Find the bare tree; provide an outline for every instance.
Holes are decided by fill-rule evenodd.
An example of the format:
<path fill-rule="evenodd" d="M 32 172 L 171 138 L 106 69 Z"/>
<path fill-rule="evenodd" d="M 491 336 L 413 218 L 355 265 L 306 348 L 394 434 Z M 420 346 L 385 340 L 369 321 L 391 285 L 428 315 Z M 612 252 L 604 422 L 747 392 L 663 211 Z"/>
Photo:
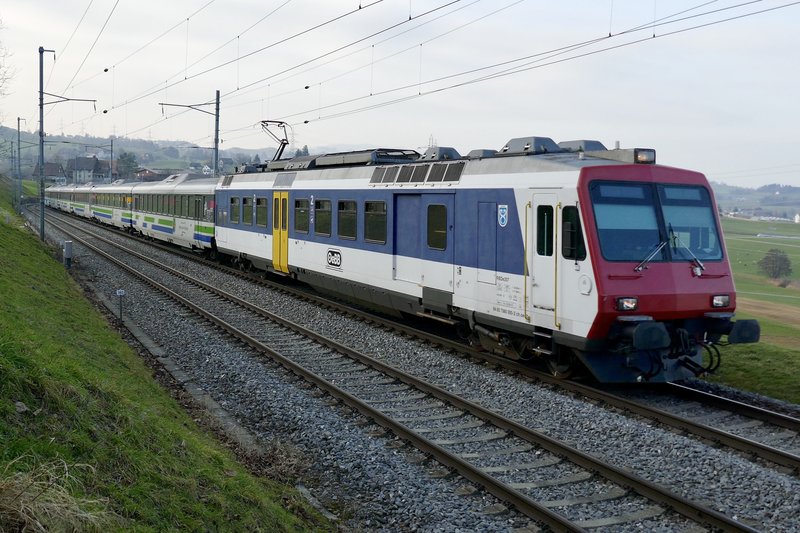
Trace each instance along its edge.
<path fill-rule="evenodd" d="M 7 94 L 7 87 L 14 73 L 8 63 L 10 56 L 10 54 L 0 39 L 0 102 Z M 0 113 L 0 124 L 2 124 L 3 120 L 2 110 Z M 2 20 L 0 20 L 0 32 L 3 29 Z"/>
<path fill-rule="evenodd" d="M 7 62 L 10 56 L 8 51 L 0 40 L 0 98 L 6 95 L 7 86 L 12 76 L 12 72 L 10 67 Z M 0 20 L 0 32 L 3 28 L 2 20 Z"/>

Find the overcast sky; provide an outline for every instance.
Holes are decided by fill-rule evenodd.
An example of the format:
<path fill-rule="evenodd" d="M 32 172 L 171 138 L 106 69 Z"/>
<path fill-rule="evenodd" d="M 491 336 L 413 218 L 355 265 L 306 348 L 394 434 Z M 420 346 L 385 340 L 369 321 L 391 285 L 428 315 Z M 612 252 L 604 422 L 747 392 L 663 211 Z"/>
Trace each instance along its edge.
<path fill-rule="evenodd" d="M 213 145 L 214 117 L 186 108 L 159 106 L 161 102 L 186 105 L 212 102 L 217 89 L 221 94 L 220 126 L 223 149 L 275 146 L 258 124 L 263 118 L 291 123 L 293 145 L 315 149 L 383 147 L 424 149 L 430 143 L 454 147 L 463 154 L 474 148 L 500 148 L 509 138 L 536 135 L 557 140 L 598 139 L 610 147 L 654 147 L 660 163 L 703 171 L 711 180 L 746 186 L 780 183 L 800 186 L 797 140 L 800 121 L 800 6 L 787 1 L 733 2 L 729 1 L 583 0 L 560 2 L 532 0 L 168 0 L 5 0 L 0 6 L 0 41 L 9 54 L 4 62 L 16 71 L 0 103 L 0 123 L 16 128 L 16 117 L 24 117 L 23 129 L 38 131 L 39 46 L 56 51 L 44 55 L 45 92 L 96 103 L 70 101 L 45 106 L 45 132 L 189 141 L 204 146 Z"/>

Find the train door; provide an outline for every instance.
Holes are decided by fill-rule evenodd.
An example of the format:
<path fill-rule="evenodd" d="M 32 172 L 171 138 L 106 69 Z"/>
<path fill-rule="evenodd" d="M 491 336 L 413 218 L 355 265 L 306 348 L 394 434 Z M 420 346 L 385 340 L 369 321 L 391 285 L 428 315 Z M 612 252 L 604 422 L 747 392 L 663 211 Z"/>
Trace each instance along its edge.
<path fill-rule="evenodd" d="M 454 254 L 453 219 L 453 194 L 403 194 L 395 196 L 395 232 L 394 237 L 395 265 L 394 278 L 419 283 L 423 288 L 452 293 L 454 271 L 453 262 Z"/>
<path fill-rule="evenodd" d="M 273 192 L 273 241 L 272 258 L 274 270 L 279 272 L 288 273 L 288 228 L 289 208 L 288 201 L 289 192 Z"/>
<path fill-rule="evenodd" d="M 527 312 L 537 315 L 537 321 L 538 325 L 555 329 L 556 325 L 556 290 L 558 282 L 557 277 L 557 236 L 556 232 L 558 209 L 555 193 L 533 194 L 532 203 L 531 230 L 532 242 L 528 243 L 529 255 L 531 267 L 529 286 L 530 295 Z M 542 317 L 548 317 L 547 322 L 541 323 Z"/>
<path fill-rule="evenodd" d="M 421 255 L 421 219 L 420 214 L 421 194 L 400 194 L 395 196 L 394 225 L 394 279 L 420 284 L 422 274 L 418 259 Z"/>

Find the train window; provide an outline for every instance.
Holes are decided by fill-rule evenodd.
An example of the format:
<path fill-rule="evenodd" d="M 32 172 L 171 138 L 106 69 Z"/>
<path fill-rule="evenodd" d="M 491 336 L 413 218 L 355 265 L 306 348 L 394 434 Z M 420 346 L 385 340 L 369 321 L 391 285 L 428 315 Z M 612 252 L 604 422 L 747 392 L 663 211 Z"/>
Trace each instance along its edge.
<path fill-rule="evenodd" d="M 541 205 L 537 207 L 537 254 L 541 256 L 553 256 L 553 212 L 553 207 L 548 205 Z"/>
<path fill-rule="evenodd" d="M 365 241 L 384 244 L 386 242 L 387 226 L 386 203 L 382 201 L 365 201 L 364 221 L 365 231 Z"/>
<path fill-rule="evenodd" d="M 459 181 L 461 175 L 463 171 L 465 164 L 464 162 L 460 162 L 456 163 L 452 163 L 447 166 L 445 175 L 443 181 L 451 182 L 455 181 Z"/>
<path fill-rule="evenodd" d="M 280 230 L 280 199 L 276 196 L 273 203 L 273 229 Z"/>
<path fill-rule="evenodd" d="M 420 183 L 424 182 L 430 165 L 418 165 L 414 167 L 414 168 L 411 180 L 412 183 Z"/>
<path fill-rule="evenodd" d="M 163 195 L 155 195 L 155 200 L 154 211 L 159 214 L 163 213 Z"/>
<path fill-rule="evenodd" d="M 427 182 L 440 182 L 443 180 L 447 166 L 447 164 L 437 163 L 438 164 L 433 164 L 427 179 Z"/>
<path fill-rule="evenodd" d="M 585 243 L 583 237 L 579 214 L 578 210 L 576 206 L 567 206 L 563 208 L 562 217 L 562 254 L 565 259 L 571 259 L 577 261 L 583 261 L 586 257 L 586 252 Z"/>
<path fill-rule="evenodd" d="M 655 207 L 654 191 L 650 184 L 622 182 L 594 182 L 590 187 L 596 226 L 602 254 L 609 261 L 643 261 L 652 253 L 651 261 L 663 261 L 667 259 L 666 246 L 660 246 L 662 239 Z"/>
<path fill-rule="evenodd" d="M 240 221 L 240 198 L 236 197 L 231 197 L 230 202 L 229 219 L 231 224 L 238 224 Z"/>
<path fill-rule="evenodd" d="M 395 166 L 396 167 L 391 167 L 387 168 L 382 180 L 382 183 L 392 183 L 394 182 L 400 168 Z"/>
<path fill-rule="evenodd" d="M 445 205 L 436 204 L 428 205 L 427 212 L 427 244 L 429 248 L 437 250 L 445 250 L 447 246 L 447 210 Z"/>
<path fill-rule="evenodd" d="M 405 165 L 400 168 L 400 171 L 396 180 L 397 183 L 407 183 L 411 181 L 412 174 L 414 167 L 407 165 Z"/>
<path fill-rule="evenodd" d="M 267 212 L 268 206 L 267 198 L 263 197 L 256 198 L 256 226 L 262 227 L 266 227 L 267 225 L 268 216 Z"/>
<path fill-rule="evenodd" d="M 205 211 L 204 215 L 203 220 L 207 222 L 214 222 L 214 213 L 216 205 L 215 202 L 215 198 L 212 194 L 208 196 L 205 196 Z"/>
<path fill-rule="evenodd" d="M 253 210 L 253 202 L 252 198 L 246 197 L 242 197 L 242 224 L 252 226 Z"/>
<path fill-rule="evenodd" d="M 678 261 L 693 261 L 695 257 L 701 260 L 718 260 L 722 258 L 722 249 L 713 208 L 708 192 L 704 187 L 694 186 L 658 185 L 662 211 L 666 225 L 672 259 Z"/>
<path fill-rule="evenodd" d="M 309 206 L 310 204 L 308 199 L 295 199 L 295 203 L 294 214 L 295 220 L 294 222 L 296 231 L 304 233 L 308 233 L 309 229 Z"/>
<path fill-rule="evenodd" d="M 355 201 L 347 200 L 342 200 L 338 202 L 337 219 L 338 237 L 345 239 L 356 239 L 357 235 L 357 204 Z"/>
<path fill-rule="evenodd" d="M 381 183 L 382 179 L 386 169 L 383 167 L 379 167 L 374 169 L 373 174 L 370 180 L 370 184 Z"/>
<path fill-rule="evenodd" d="M 180 195 L 180 216 L 185 217 L 189 217 L 189 207 L 190 197 L 187 195 Z"/>
<path fill-rule="evenodd" d="M 323 199 L 324 200 L 315 200 L 314 204 L 315 216 L 315 235 L 330 236 L 331 234 L 332 217 L 331 208 L 331 201 Z"/>
<path fill-rule="evenodd" d="M 281 198 L 281 231 L 288 231 L 288 198 Z"/>

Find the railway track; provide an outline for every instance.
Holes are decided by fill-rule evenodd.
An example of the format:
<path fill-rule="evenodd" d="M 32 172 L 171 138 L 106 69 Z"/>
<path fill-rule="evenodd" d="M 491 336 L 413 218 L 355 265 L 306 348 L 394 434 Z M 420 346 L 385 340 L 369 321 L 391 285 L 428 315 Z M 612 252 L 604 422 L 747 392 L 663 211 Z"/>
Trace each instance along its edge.
<path fill-rule="evenodd" d="M 155 242 L 150 244 L 169 253 L 176 253 L 188 259 L 227 273 L 253 281 L 340 312 L 344 312 L 395 331 L 436 344 L 467 357 L 487 362 L 509 370 L 530 379 L 564 389 L 570 392 L 654 421 L 658 423 L 735 450 L 749 457 L 768 461 L 800 474 L 800 419 L 680 385 L 670 384 L 649 388 L 645 390 L 628 387 L 615 393 L 583 383 L 558 379 L 536 369 L 474 348 L 461 342 L 367 311 L 315 294 L 304 289 L 258 277 L 202 258 L 193 253 Z M 92 226 L 138 242 L 138 238 L 107 228 Z M 78 229 L 71 217 L 58 216 L 64 222 Z"/>
<path fill-rule="evenodd" d="M 364 311 L 316 294 L 302 288 L 272 281 L 202 258 L 193 253 L 155 242 L 150 244 L 169 253 L 175 253 L 205 266 L 256 282 L 339 312 L 344 312 L 403 334 L 430 342 L 465 356 L 507 369 L 524 377 L 551 385 L 639 416 L 645 417 L 663 425 L 737 451 L 751 458 L 766 460 L 800 475 L 800 419 L 680 385 L 671 384 L 643 389 L 630 387 L 613 392 L 580 382 L 557 379 L 528 365 L 515 362 L 474 348 L 462 342 L 445 337 L 369 311 Z M 107 228 L 102 228 L 116 235 L 138 241 L 135 237 Z M 77 229 L 71 218 L 56 216 Z"/>
<path fill-rule="evenodd" d="M 680 521 L 678 514 L 704 526 L 727 530 L 750 531 L 749 527 L 705 506 L 677 495 L 655 484 L 500 415 L 464 398 L 333 341 L 225 292 L 112 242 L 93 236 L 90 241 L 61 228 L 76 241 L 104 257 L 255 349 L 268 355 L 290 370 L 391 431 L 395 435 L 529 516 L 557 530 L 577 530 L 649 520 Z M 116 258 L 121 252 L 127 254 L 125 262 Z M 570 486 L 568 496 L 560 489 Z"/>

